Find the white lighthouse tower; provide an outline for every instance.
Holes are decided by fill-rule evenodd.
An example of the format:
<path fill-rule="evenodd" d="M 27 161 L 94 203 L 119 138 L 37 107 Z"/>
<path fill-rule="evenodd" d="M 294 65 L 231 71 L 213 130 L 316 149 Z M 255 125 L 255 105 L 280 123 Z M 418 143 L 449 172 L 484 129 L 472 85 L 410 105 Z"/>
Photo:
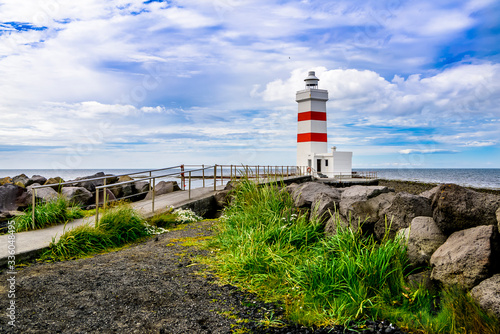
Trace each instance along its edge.
<path fill-rule="evenodd" d="M 346 175 L 352 173 L 352 152 L 342 152 L 338 151 L 333 146 L 331 153 L 328 153 L 327 122 L 326 102 L 328 101 L 328 91 L 318 88 L 319 79 L 315 75 L 315 71 L 310 71 L 305 79 L 305 89 L 296 92 L 296 101 L 298 104 L 298 123 L 297 146 L 297 166 L 301 167 L 305 167 L 314 174 L 330 177 L 334 177 L 338 175 Z"/>

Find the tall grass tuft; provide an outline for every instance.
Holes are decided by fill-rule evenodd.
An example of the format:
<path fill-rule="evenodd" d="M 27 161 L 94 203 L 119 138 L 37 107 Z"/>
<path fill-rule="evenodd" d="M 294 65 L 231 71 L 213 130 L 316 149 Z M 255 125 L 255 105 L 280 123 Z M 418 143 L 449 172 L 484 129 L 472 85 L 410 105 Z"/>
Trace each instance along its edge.
<path fill-rule="evenodd" d="M 33 223 L 32 215 L 33 211 L 32 206 L 22 215 L 16 217 L 15 220 L 16 231 L 19 232 L 44 228 L 50 226 L 64 223 L 70 220 L 83 217 L 83 213 L 81 209 L 77 207 L 72 207 L 68 208 L 69 203 L 68 203 L 67 199 L 62 196 L 58 196 L 57 198 L 42 204 L 35 207 L 35 220 Z"/>
<path fill-rule="evenodd" d="M 65 232 L 57 242 L 53 239 L 48 250 L 43 257 L 51 257 L 52 259 L 63 260 L 85 256 L 89 254 L 103 251 L 112 248 L 119 247 L 150 235 L 144 220 L 128 205 L 121 205 L 106 211 L 95 227 L 87 224 L 78 227 Z"/>
<path fill-rule="evenodd" d="M 148 235 L 147 231 L 144 224 L 144 220 L 129 206 L 123 205 L 114 208 L 105 212 L 95 228 L 108 234 L 114 245 L 118 246 L 138 239 Z"/>
<path fill-rule="evenodd" d="M 43 256 L 61 260 L 81 257 L 91 253 L 96 253 L 115 246 L 110 237 L 106 232 L 95 228 L 87 224 L 79 226 L 64 233 L 56 243 L 53 238 L 53 240 L 48 250 Z"/>
<path fill-rule="evenodd" d="M 266 300 L 283 302 L 289 320 L 306 325 L 325 325 L 342 324 L 369 319 L 387 319 L 402 326 L 427 333 L 483 333 L 480 323 L 489 324 L 498 331 L 498 325 L 482 313 L 469 297 L 457 300 L 453 298 L 458 294 L 444 291 L 441 305 L 439 301 L 440 292 L 427 290 L 424 286 L 411 286 L 406 284 L 407 260 L 405 242 L 387 236 L 381 241 L 363 235 L 360 230 L 338 227 L 337 234 L 330 237 L 324 236 L 324 227 L 312 214 L 309 220 L 308 215 L 294 209 L 292 199 L 288 193 L 280 190 L 276 185 L 261 188 L 251 181 L 242 181 L 233 191 L 233 199 L 221 218 L 217 235 L 211 240 L 211 246 L 218 251 L 213 263 L 221 276 L 232 282 L 256 293 Z M 475 312 L 479 315 L 473 330 L 462 331 L 468 326 L 468 317 Z"/>

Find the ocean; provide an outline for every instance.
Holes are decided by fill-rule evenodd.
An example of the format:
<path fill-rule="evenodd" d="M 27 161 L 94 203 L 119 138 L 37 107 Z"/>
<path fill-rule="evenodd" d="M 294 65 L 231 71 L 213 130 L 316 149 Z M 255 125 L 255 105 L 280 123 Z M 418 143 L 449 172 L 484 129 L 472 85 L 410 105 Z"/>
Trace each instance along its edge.
<path fill-rule="evenodd" d="M 398 180 L 414 181 L 432 183 L 454 183 L 460 185 L 481 188 L 500 189 L 500 169 L 411 169 L 407 168 L 389 169 L 359 169 L 352 169 L 359 172 L 373 171 L 377 172 L 379 178 Z M 0 178 L 8 176 L 12 177 L 23 173 L 30 177 L 33 175 L 41 175 L 47 178 L 58 176 L 67 181 L 80 177 L 92 175 L 98 172 L 117 175 L 135 173 L 143 171 L 145 169 L 28 169 L 24 170 L 18 169 L 0 169 Z M 170 171 L 154 172 L 154 175 L 166 174 Z M 180 180 L 177 178 L 174 177 L 161 180 Z M 207 171 L 206 175 L 213 175 L 213 171 Z M 229 171 L 225 169 L 223 174 L 227 175 Z M 141 173 L 140 175 L 148 176 L 148 173 Z M 179 172 L 179 169 L 175 169 L 174 172 Z M 195 183 L 201 183 L 197 179 Z"/>

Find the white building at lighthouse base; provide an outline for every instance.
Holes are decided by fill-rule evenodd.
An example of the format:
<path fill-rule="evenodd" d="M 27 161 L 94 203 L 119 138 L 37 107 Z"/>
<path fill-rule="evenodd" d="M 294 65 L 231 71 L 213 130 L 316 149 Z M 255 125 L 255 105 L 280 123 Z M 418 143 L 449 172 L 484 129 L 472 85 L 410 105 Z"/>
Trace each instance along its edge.
<path fill-rule="evenodd" d="M 352 175 L 352 158 L 353 152 L 343 151 L 337 151 L 335 147 L 332 147 L 332 151 L 329 153 L 309 153 L 310 151 L 300 154 L 301 158 L 305 160 L 300 162 L 299 166 L 307 166 L 312 173 L 320 176 L 323 175 L 329 178 L 348 176 Z"/>

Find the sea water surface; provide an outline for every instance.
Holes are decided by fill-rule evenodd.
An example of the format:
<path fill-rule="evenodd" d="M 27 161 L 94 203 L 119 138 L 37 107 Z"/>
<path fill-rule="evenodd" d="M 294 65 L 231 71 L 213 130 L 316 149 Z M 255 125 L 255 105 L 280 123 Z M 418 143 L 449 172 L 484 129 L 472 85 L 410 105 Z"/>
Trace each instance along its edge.
<path fill-rule="evenodd" d="M 404 168 L 390 169 L 374 169 L 354 168 L 353 170 L 358 172 L 375 171 L 379 178 L 398 180 L 414 181 L 430 183 L 453 183 L 464 186 L 483 188 L 500 189 L 500 168 L 482 169 L 415 169 Z M 140 172 L 146 169 L 24 169 L 0 169 L 0 178 L 7 176 L 13 177 L 23 173 L 30 177 L 33 175 L 41 175 L 47 178 L 58 176 L 67 181 L 80 177 L 92 175 L 98 172 L 103 172 L 107 174 L 120 175 Z M 153 175 L 159 175 L 168 173 L 168 171 L 153 172 Z M 205 175 L 213 175 L 213 171 L 207 170 Z M 175 177 L 163 179 L 164 180 L 179 180 Z M 139 175 L 149 176 L 149 173 L 142 173 Z M 172 171 L 179 172 L 179 168 Z M 225 174 L 230 172 L 224 171 Z"/>

